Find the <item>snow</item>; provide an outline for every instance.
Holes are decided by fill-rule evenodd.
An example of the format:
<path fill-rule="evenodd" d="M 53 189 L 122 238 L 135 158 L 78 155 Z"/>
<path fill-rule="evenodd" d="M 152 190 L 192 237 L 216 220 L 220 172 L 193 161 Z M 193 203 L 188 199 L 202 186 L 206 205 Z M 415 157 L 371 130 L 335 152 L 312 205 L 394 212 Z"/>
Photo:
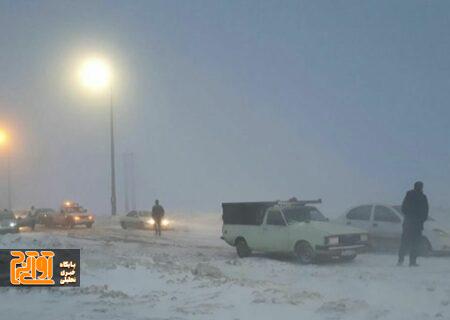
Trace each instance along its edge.
<path fill-rule="evenodd" d="M 135 230 L 122 230 L 116 221 L 106 219 L 95 224 L 93 229 L 55 230 L 48 232 L 41 230 L 14 235 L 0 235 L 0 247 L 5 248 L 81 248 L 82 274 L 80 288 L 0 288 L 0 307 L 3 315 L 8 315 L 8 320 L 27 319 L 259 319 L 375 319 L 450 319 L 450 261 L 446 257 L 419 259 L 420 268 L 395 267 L 396 255 L 372 254 L 359 255 L 352 263 L 326 263 L 318 265 L 303 266 L 288 257 L 276 257 L 259 254 L 243 259 L 237 258 L 235 250 L 220 240 L 220 215 L 179 216 L 174 230 L 165 232 L 161 238 L 156 238 L 151 231 Z"/>

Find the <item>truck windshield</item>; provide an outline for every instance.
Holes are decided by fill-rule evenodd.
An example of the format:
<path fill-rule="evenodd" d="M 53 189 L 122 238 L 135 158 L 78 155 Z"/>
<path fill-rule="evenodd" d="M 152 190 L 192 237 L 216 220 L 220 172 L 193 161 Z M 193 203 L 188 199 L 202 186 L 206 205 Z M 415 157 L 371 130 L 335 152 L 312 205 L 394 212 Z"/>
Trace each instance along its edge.
<path fill-rule="evenodd" d="M 64 207 L 64 212 L 69 213 L 69 214 L 72 213 L 82 213 L 86 212 L 84 208 L 82 207 L 66 207 L 65 209 Z"/>
<path fill-rule="evenodd" d="M 328 221 L 326 217 L 322 216 L 324 215 L 314 207 L 309 207 L 306 206 L 302 207 L 297 207 L 287 208 L 283 209 L 283 212 L 288 224 L 290 224 L 308 221 Z"/>

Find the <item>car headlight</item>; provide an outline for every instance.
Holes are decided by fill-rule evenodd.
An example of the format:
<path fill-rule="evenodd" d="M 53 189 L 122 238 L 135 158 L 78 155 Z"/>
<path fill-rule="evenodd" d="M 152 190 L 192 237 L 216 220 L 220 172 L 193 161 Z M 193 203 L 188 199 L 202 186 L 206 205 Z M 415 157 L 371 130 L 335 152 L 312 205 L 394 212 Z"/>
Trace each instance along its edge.
<path fill-rule="evenodd" d="M 16 223 L 14 222 L 10 222 L 10 227 L 15 227 L 16 225 Z"/>
<path fill-rule="evenodd" d="M 154 225 L 155 224 L 155 220 L 152 218 L 148 220 L 148 222 L 150 225 Z"/>
<path fill-rule="evenodd" d="M 88 219 L 91 220 L 94 218 L 91 216 L 89 216 Z"/>
<path fill-rule="evenodd" d="M 80 220 L 80 217 L 76 216 L 74 218 L 75 222 L 76 221 Z"/>
<path fill-rule="evenodd" d="M 164 218 L 161 222 L 161 225 L 164 226 L 168 226 L 170 224 L 169 220 L 165 219 Z"/>
<path fill-rule="evenodd" d="M 434 229 L 432 230 L 440 236 L 443 237 L 449 237 L 449 234 L 446 232 L 440 229 Z"/>
<path fill-rule="evenodd" d="M 368 241 L 368 235 L 366 234 L 361 234 L 360 237 L 360 241 L 364 242 Z"/>
<path fill-rule="evenodd" d="M 327 240 L 327 244 L 330 245 L 338 245 L 339 243 L 339 238 L 338 236 L 334 236 L 332 237 L 328 237 Z"/>

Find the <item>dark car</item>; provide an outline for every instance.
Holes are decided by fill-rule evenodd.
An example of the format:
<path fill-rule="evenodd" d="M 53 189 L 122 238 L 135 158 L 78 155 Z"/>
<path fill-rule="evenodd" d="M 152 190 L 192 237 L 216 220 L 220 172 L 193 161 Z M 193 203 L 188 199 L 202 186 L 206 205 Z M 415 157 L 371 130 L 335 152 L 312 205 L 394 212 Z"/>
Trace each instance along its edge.
<path fill-rule="evenodd" d="M 21 228 L 29 228 L 32 230 L 34 230 L 37 223 L 37 216 L 35 211 L 33 210 L 23 210 L 19 211 L 13 212 L 17 220 L 18 227 Z"/>
<path fill-rule="evenodd" d="M 36 209 L 36 224 L 41 224 L 45 225 L 46 219 L 49 216 L 55 214 L 55 210 L 50 208 L 40 208 Z"/>
<path fill-rule="evenodd" d="M 0 233 L 17 233 L 19 230 L 19 228 L 16 217 L 15 218 L 14 213 L 8 210 L 4 209 L 5 210 L 0 211 Z"/>

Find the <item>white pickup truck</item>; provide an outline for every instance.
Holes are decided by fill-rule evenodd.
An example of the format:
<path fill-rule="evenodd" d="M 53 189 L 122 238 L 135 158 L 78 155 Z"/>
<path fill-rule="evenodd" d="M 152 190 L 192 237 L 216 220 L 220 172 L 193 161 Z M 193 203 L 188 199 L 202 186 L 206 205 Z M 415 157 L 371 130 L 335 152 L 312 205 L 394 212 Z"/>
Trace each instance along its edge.
<path fill-rule="evenodd" d="M 257 202 L 223 203 L 223 218 L 222 239 L 230 245 L 235 246 L 239 257 L 248 257 L 252 251 L 293 254 L 303 264 L 313 263 L 317 258 L 325 257 L 350 261 L 354 259 L 359 251 L 363 250 L 367 246 L 368 236 L 365 231 L 351 227 L 335 225 L 329 222 L 316 207 L 309 204 L 321 203 L 321 199 L 310 201 L 299 201 L 295 199 L 287 201 Z"/>

